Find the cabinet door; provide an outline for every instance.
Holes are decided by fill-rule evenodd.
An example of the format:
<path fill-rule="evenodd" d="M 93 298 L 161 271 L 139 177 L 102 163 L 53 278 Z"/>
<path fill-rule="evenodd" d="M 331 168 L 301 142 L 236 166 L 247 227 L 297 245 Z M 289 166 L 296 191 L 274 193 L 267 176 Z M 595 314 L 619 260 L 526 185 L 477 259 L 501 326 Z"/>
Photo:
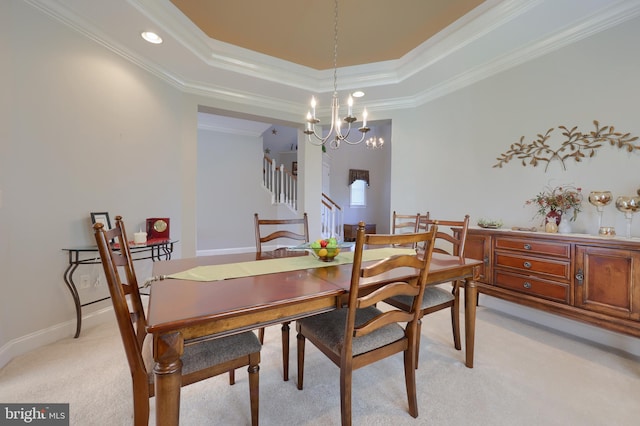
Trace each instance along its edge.
<path fill-rule="evenodd" d="M 597 312 L 618 317 L 636 320 L 640 320 L 640 252 L 628 250 L 576 245 L 575 306 Z"/>
<path fill-rule="evenodd" d="M 490 283 L 491 272 L 490 268 L 491 262 L 491 235 L 483 235 L 480 233 L 472 233 L 468 232 L 465 246 L 464 257 L 471 259 L 482 260 L 483 264 L 480 269 L 480 281 L 486 283 Z"/>

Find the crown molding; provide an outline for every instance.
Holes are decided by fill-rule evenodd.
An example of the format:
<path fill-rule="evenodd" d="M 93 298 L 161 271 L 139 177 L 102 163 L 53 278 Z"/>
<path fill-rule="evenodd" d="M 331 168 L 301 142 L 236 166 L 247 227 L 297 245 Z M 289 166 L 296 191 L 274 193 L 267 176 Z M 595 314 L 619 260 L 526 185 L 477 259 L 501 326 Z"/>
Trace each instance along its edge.
<path fill-rule="evenodd" d="M 137 10 L 162 28 L 182 45 L 210 67 L 282 84 L 316 93 L 331 93 L 333 89 L 333 70 L 317 70 L 226 43 L 210 38 L 189 20 L 168 0 L 126 0 Z M 351 90 L 357 88 L 397 84 L 441 60 L 502 25 L 525 13 L 545 0 L 488 0 L 480 6 L 451 25 L 434 37 L 411 51 L 398 60 L 386 61 L 362 65 L 338 68 L 341 89 Z"/>
<path fill-rule="evenodd" d="M 447 67 L 450 77 L 442 79 L 422 76 L 444 67 L 466 52 L 474 52 L 474 43 L 494 46 L 487 40 L 495 40 L 500 33 L 505 40 L 505 28 L 527 15 L 551 6 L 556 0 L 488 0 L 476 9 L 398 60 L 348 67 L 338 68 L 340 90 L 364 89 L 378 87 L 385 93 L 409 93 L 409 95 L 396 97 L 382 96 L 366 101 L 367 109 L 373 112 L 416 107 L 501 72 L 571 44 L 640 15 L 640 0 L 596 1 L 590 14 L 562 28 L 483 60 L 463 68 Z M 168 0 L 126 0 L 130 5 L 172 37 L 208 67 L 268 82 L 273 87 L 278 85 L 317 94 L 333 92 L 333 70 L 316 70 L 208 38 Z M 275 90 L 258 93 L 197 80 L 187 75 L 179 75 L 165 67 L 144 58 L 75 13 L 60 0 L 24 0 L 29 4 L 183 92 L 190 93 L 222 101 L 283 112 L 297 117 L 305 107 L 298 100 L 282 99 L 282 94 Z"/>

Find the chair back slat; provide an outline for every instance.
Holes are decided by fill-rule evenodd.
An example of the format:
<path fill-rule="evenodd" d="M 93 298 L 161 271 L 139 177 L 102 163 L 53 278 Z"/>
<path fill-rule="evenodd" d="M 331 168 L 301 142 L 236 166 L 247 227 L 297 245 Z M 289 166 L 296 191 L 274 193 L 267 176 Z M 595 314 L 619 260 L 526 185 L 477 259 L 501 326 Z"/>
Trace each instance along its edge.
<path fill-rule="evenodd" d="M 309 242 L 309 234 L 307 213 L 304 213 L 302 218 L 290 219 L 260 219 L 258 214 L 254 213 L 256 251 L 259 256 L 263 250 L 263 244 L 274 240 L 285 239 L 303 242 Z M 290 228 L 288 229 L 281 229 L 282 226 Z"/>
<path fill-rule="evenodd" d="M 392 234 L 407 233 L 415 233 L 416 226 L 420 217 L 420 212 L 414 215 L 406 214 L 400 214 L 395 211 L 394 210 L 392 220 Z"/>
<path fill-rule="evenodd" d="M 429 218 L 429 211 L 424 215 L 418 213 L 414 215 L 404 214 L 398 214 L 395 210 L 393 213 L 391 234 L 396 234 L 394 235 L 409 233 L 417 233 L 419 228 L 420 221 Z M 394 246 L 399 247 L 412 247 L 408 243 L 399 242 Z M 415 249 L 415 244 L 413 246 Z"/>
<path fill-rule="evenodd" d="M 414 296 L 418 294 L 419 287 L 412 283 L 410 284 L 403 282 L 395 282 L 386 285 L 383 287 L 369 294 L 362 296 L 358 299 L 358 304 L 357 308 L 363 308 L 374 305 L 380 301 L 400 293 Z"/>
<path fill-rule="evenodd" d="M 469 215 L 465 215 L 464 219 L 459 221 L 449 220 L 430 219 L 428 218 L 419 220 L 418 232 L 423 232 L 433 225 L 438 225 L 438 231 L 436 234 L 436 243 L 433 252 L 457 256 L 462 260 L 466 243 L 469 221 Z M 422 250 L 422 246 L 418 245 L 418 250 Z"/>
<path fill-rule="evenodd" d="M 390 324 L 397 323 L 410 322 L 414 316 L 404 311 L 394 310 L 395 311 L 386 312 L 363 324 L 355 328 L 354 329 L 353 337 L 361 337 L 374 331 Z"/>

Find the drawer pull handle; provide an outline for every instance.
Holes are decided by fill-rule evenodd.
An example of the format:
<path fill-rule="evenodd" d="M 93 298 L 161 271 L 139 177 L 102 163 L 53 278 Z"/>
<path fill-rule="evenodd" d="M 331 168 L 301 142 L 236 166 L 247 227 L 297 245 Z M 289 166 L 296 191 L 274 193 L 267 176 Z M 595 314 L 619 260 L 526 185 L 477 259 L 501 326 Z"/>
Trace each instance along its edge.
<path fill-rule="evenodd" d="M 531 268 L 532 264 L 530 262 L 526 261 L 523 264 L 524 267 L 527 268 Z"/>
<path fill-rule="evenodd" d="M 524 249 L 527 250 L 531 250 L 531 245 L 529 244 L 524 244 Z"/>
<path fill-rule="evenodd" d="M 582 285 L 583 284 L 584 276 L 582 269 L 578 269 L 578 271 L 575 276 L 578 285 Z"/>
<path fill-rule="evenodd" d="M 531 283 L 526 281 L 525 281 L 523 285 L 525 287 L 523 288 L 530 289 L 531 287 Z"/>

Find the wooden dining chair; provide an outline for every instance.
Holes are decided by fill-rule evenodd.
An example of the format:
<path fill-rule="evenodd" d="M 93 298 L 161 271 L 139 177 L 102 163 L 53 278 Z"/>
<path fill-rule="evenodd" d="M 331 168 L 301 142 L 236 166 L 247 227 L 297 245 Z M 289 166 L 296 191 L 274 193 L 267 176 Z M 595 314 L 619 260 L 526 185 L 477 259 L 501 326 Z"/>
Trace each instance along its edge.
<path fill-rule="evenodd" d="M 254 214 L 255 233 L 256 253 L 258 259 L 285 257 L 287 256 L 287 247 L 277 247 L 273 250 L 267 251 L 263 251 L 263 244 L 268 243 L 275 243 L 285 241 L 300 243 L 309 243 L 308 218 L 305 212 L 302 218 L 290 219 L 260 219 L 258 213 Z M 289 377 L 289 340 L 290 322 L 283 322 L 281 327 L 282 341 L 283 371 L 283 377 L 284 381 L 288 381 Z M 259 328 L 258 333 L 260 343 L 264 343 L 264 338 L 265 328 Z"/>
<path fill-rule="evenodd" d="M 303 390 L 305 340 L 308 340 L 340 368 L 340 392 L 342 425 L 351 425 L 352 374 L 354 370 L 403 351 L 405 380 L 410 416 L 418 417 L 415 369 L 419 309 L 430 266 L 432 249 L 437 227 L 433 227 L 430 232 L 392 235 L 374 234 L 365 234 L 365 224 L 360 222 L 358 227 L 349 293 L 345 306 L 330 312 L 302 319 L 297 321 L 298 361 L 298 389 Z M 362 259 L 364 247 L 379 245 L 412 245 L 419 242 L 425 245 L 425 256 L 414 254 L 397 255 L 364 265 Z M 408 311 L 394 309 L 384 312 L 375 307 L 376 303 L 400 294 L 416 300 Z M 379 389 L 367 389 L 367 392 L 384 391 Z M 408 273 L 407 268 L 416 268 Z"/>
<path fill-rule="evenodd" d="M 415 233 L 419 218 L 421 217 L 420 212 L 414 215 L 402 214 L 398 214 L 394 209 L 392 220 L 392 234 L 409 233 Z"/>
<path fill-rule="evenodd" d="M 460 221 L 431 219 L 420 217 L 417 232 L 426 232 L 433 226 L 437 225 L 436 242 L 432 252 L 458 256 L 461 262 L 465 261 L 463 256 L 469 223 L 469 215 L 465 215 L 464 219 Z M 418 329 L 421 330 L 421 318 L 425 315 L 449 308 L 451 312 L 451 320 L 454 345 L 457 350 L 461 350 L 459 308 L 460 310 L 459 291 L 464 282 L 454 280 L 451 292 L 439 286 L 428 286 L 425 290 L 420 309 L 420 318 Z M 386 299 L 385 302 L 400 309 L 409 310 L 413 301 L 409 298 L 402 296 Z M 417 248 L 419 253 L 425 249 L 418 243 Z M 417 349 L 419 350 L 420 338 L 419 333 Z"/>
<path fill-rule="evenodd" d="M 391 234 L 414 233 L 416 232 L 420 218 L 423 217 L 420 213 L 414 215 L 404 214 L 398 214 L 394 209 L 392 219 L 392 225 Z M 429 214 L 427 213 L 427 219 Z"/>
<path fill-rule="evenodd" d="M 152 335 L 147 335 L 146 328 L 147 322 L 141 299 L 137 280 L 122 217 L 117 215 L 114 229 L 106 230 L 102 223 L 96 223 L 93 228 L 119 329 L 127 358 L 132 379 L 133 389 L 134 422 L 135 426 L 148 425 L 149 415 L 149 398 L 154 397 L 154 361 L 152 351 Z M 185 342 L 182 359 L 182 374 L 181 385 L 185 386 L 248 365 L 249 387 L 252 425 L 258 425 L 259 397 L 259 369 L 261 345 L 253 332 L 245 332 L 236 335 L 196 342 Z M 117 267 L 123 268 L 125 280 L 122 280 Z M 231 385 L 234 381 L 234 376 L 230 375 Z M 115 244 L 110 242 L 115 238 Z"/>

